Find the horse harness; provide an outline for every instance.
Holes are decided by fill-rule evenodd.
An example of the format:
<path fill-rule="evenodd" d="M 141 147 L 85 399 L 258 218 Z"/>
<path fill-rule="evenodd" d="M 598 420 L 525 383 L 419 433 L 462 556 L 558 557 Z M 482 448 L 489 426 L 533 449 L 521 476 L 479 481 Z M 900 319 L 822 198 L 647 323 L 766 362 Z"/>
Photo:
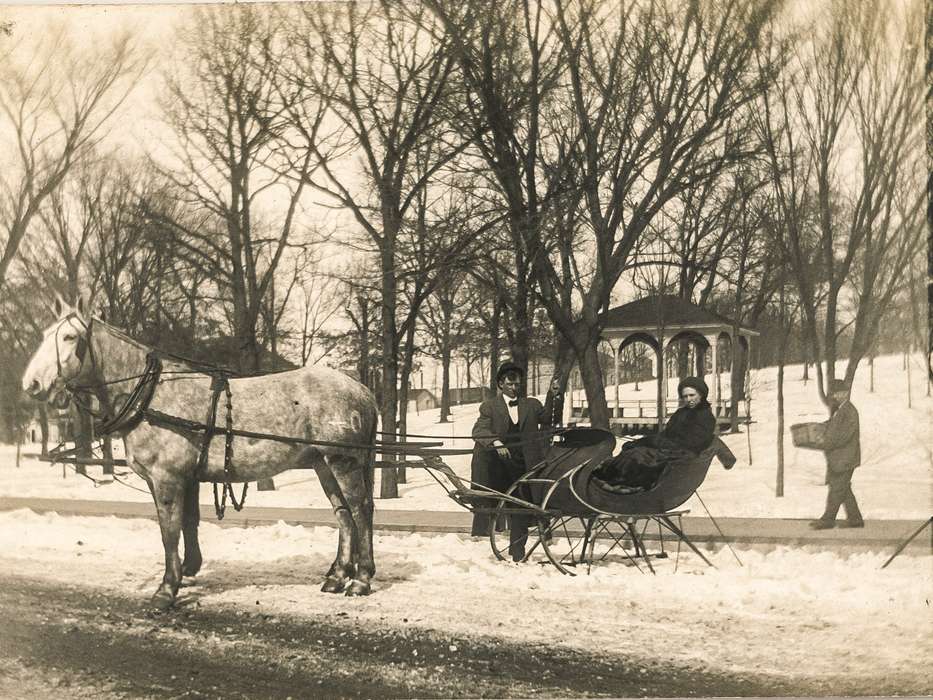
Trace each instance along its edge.
<path fill-rule="evenodd" d="M 223 433 L 225 437 L 223 481 L 213 481 L 215 509 L 219 520 L 223 518 L 228 496 L 237 512 L 243 508 L 248 486 L 245 482 L 239 502 L 234 496 L 232 485 L 233 438 L 240 437 L 272 441 L 295 445 L 307 445 L 424 457 L 432 460 L 444 454 L 466 454 L 472 451 L 456 448 L 436 449 L 437 443 L 399 443 L 376 440 L 372 445 L 270 434 L 233 428 L 232 396 L 229 383 L 231 372 L 217 367 L 205 366 L 188 369 L 184 373 L 211 377 L 211 397 L 207 416 L 203 423 L 171 415 L 155 409 L 150 406 L 164 372 L 163 359 L 191 363 L 168 353 L 151 350 L 146 354 L 146 368 L 139 374 L 90 385 L 82 385 L 66 382 L 64 388 L 79 409 L 95 418 L 95 434 L 102 436 L 117 433 L 128 433 L 144 421 L 155 427 L 175 431 L 195 443 L 197 434 L 201 434 L 196 473 L 201 476 L 206 472 L 211 442 L 215 435 Z M 89 358 L 92 370 L 97 368 L 91 336 L 94 319 L 87 323 L 75 312 L 63 318 L 56 331 L 56 349 L 59 377 L 62 373 L 57 335 L 68 319 L 75 318 L 85 327 L 86 336 L 78 339 L 75 355 L 82 364 Z M 114 411 L 103 390 L 105 386 L 134 380 L 138 381 L 118 410 Z M 224 427 L 217 427 L 217 411 L 221 394 L 226 398 L 226 418 Z M 104 412 L 94 411 L 88 396 L 97 398 L 104 406 Z M 218 484 L 222 485 L 222 495 L 218 495 Z"/>
<path fill-rule="evenodd" d="M 218 482 L 213 481 L 214 503 L 218 519 L 223 519 L 228 495 L 235 510 L 240 511 L 244 507 L 248 483 L 244 483 L 239 501 L 233 492 L 231 463 L 233 458 L 233 419 L 232 396 L 227 372 L 219 369 L 205 373 L 211 377 L 211 398 L 207 417 L 203 424 L 174 416 L 149 408 L 163 371 L 163 358 L 153 350 L 146 355 L 146 367 L 140 375 L 92 386 L 83 386 L 66 383 L 65 388 L 79 409 L 97 419 L 94 424 L 95 434 L 102 436 L 130 432 L 144 421 L 153 426 L 177 431 L 192 439 L 192 434 L 202 433 L 197 463 L 196 474 L 204 474 L 207 468 L 210 445 L 215 434 L 225 433 L 224 466 L 224 477 L 222 481 L 222 495 L 218 496 Z M 79 337 L 75 353 L 79 362 L 83 364 L 88 355 L 93 369 L 97 366 L 90 337 L 92 320 L 89 325 L 75 313 L 64 318 L 56 331 L 56 360 L 60 377 L 62 368 L 58 345 L 58 334 L 65 321 L 73 317 L 84 325 L 87 337 Z M 133 379 L 139 380 L 115 414 L 101 390 L 104 385 L 120 383 Z M 221 393 L 226 396 L 226 415 L 225 428 L 217 429 L 217 409 Z M 90 394 L 107 405 L 104 413 L 95 412 L 83 396 Z"/>

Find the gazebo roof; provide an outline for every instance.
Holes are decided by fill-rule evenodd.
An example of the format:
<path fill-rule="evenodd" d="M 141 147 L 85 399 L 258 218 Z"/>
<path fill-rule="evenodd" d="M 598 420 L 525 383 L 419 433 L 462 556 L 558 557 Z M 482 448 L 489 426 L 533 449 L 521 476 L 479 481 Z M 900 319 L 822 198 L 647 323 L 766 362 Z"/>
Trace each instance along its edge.
<path fill-rule="evenodd" d="M 734 320 L 716 312 L 702 307 L 682 298 L 671 295 L 647 297 L 610 309 L 606 313 L 604 331 L 616 332 L 621 331 L 629 332 L 641 330 L 651 331 L 662 325 L 667 329 L 687 330 L 692 329 L 700 330 L 705 329 L 730 330 L 737 325 Z M 739 325 L 739 332 L 743 335 L 760 335 L 755 330 Z"/>

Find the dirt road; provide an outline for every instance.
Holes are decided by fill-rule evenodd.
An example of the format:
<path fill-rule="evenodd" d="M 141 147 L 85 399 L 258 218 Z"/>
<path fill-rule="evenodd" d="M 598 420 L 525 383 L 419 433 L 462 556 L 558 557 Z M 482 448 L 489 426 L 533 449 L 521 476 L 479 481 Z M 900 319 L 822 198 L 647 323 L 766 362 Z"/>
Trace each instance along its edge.
<path fill-rule="evenodd" d="M 283 698 L 354 697 L 665 696 L 807 695 L 830 691 L 818 686 L 779 684 L 768 678 L 743 678 L 669 666 L 654 668 L 626 663 L 626 659 L 591 655 L 558 648 L 505 643 L 492 637 L 482 639 L 447 637 L 418 630 L 368 630 L 340 617 L 290 619 L 241 608 L 208 611 L 195 607 L 153 617 L 135 600 L 84 587 L 66 586 L 10 575 L 0 575 L 0 695 L 5 698 Z"/>

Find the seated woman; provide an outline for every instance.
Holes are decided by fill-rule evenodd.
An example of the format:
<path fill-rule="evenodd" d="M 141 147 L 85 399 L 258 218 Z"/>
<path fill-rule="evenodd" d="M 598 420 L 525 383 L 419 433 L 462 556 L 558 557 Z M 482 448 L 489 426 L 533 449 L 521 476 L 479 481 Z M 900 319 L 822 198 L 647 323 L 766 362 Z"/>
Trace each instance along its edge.
<path fill-rule="evenodd" d="M 687 377 L 678 384 L 678 392 L 683 404 L 668 420 L 663 431 L 626 443 L 618 455 L 606 461 L 593 475 L 603 488 L 619 493 L 636 493 L 652 488 L 667 466 L 677 462 L 694 458 L 712 443 L 716 426 L 716 422 L 707 399 L 709 389 L 703 380 L 695 377 Z"/>

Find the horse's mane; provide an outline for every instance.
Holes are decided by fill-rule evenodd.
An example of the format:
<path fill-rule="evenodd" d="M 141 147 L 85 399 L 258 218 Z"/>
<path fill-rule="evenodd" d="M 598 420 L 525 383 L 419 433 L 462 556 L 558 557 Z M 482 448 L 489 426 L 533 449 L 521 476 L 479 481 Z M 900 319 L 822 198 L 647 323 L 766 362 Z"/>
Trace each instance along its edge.
<path fill-rule="evenodd" d="M 186 365 L 193 371 L 211 375 L 221 375 L 231 378 L 239 378 L 275 374 L 290 371 L 290 368 L 277 369 L 269 371 L 263 371 L 253 374 L 243 373 L 229 367 L 217 365 L 187 357 L 178 353 L 171 352 L 145 344 L 129 335 L 124 331 L 94 316 L 89 317 L 93 323 L 104 327 L 109 333 L 154 357 L 159 359 Z"/>
<path fill-rule="evenodd" d="M 209 374 L 219 374 L 234 378 L 243 376 L 239 371 L 193 359 L 148 345 L 132 337 L 122 330 L 92 315 L 91 319 L 94 324 L 102 326 L 108 333 L 137 348 L 146 352 L 148 356 L 153 356 L 160 359 L 187 365 L 194 371 Z"/>

